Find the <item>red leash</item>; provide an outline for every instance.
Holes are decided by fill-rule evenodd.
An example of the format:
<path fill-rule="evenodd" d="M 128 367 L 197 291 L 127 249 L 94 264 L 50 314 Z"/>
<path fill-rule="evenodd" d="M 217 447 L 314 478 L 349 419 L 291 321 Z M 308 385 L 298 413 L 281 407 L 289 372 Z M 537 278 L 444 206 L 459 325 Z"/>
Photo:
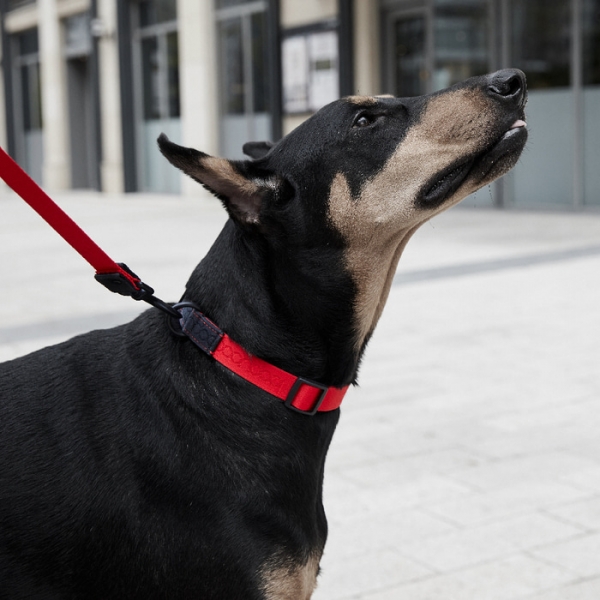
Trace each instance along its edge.
<path fill-rule="evenodd" d="M 141 281 L 125 264 L 116 262 L 107 255 L 29 176 L 4 150 L 0 147 L 0 177 L 58 233 L 66 241 L 96 270 L 95 278 L 111 291 L 146 302 L 177 318 L 181 317 L 179 313 L 153 295 L 154 291 L 151 287 Z"/>
<path fill-rule="evenodd" d="M 327 387 L 313 381 L 293 375 L 257 357 L 250 355 L 245 349 L 230 338 L 200 312 L 195 306 L 185 302 L 172 307 L 153 295 L 154 290 L 142 282 L 124 263 L 116 263 L 45 193 L 4 150 L 0 147 L 0 177 L 27 203 L 96 270 L 95 278 L 112 292 L 147 302 L 178 320 L 182 332 L 200 348 L 229 370 L 256 386 L 283 401 L 288 408 L 307 415 L 335 410 L 339 407 L 348 388 Z"/>

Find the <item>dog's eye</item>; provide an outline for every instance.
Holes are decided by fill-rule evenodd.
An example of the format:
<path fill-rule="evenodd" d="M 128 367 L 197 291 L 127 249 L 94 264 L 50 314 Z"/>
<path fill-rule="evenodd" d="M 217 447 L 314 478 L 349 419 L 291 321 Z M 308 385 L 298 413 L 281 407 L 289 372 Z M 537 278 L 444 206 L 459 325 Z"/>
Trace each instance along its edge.
<path fill-rule="evenodd" d="M 352 127 L 356 127 L 361 128 L 366 127 L 370 125 L 374 122 L 375 118 L 371 116 L 366 114 L 360 114 L 355 120 Z"/>

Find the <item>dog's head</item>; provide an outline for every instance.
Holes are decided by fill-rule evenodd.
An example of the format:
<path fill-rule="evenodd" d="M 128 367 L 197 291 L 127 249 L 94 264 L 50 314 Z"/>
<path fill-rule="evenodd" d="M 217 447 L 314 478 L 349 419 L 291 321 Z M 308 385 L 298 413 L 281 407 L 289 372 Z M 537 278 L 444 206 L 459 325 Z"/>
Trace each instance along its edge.
<path fill-rule="evenodd" d="M 476 77 L 432 95 L 407 98 L 351 96 L 329 104 L 276 144 L 252 143 L 244 148 L 255 160 L 231 161 L 172 144 L 164 135 L 158 138 L 160 149 L 170 162 L 205 186 L 222 200 L 234 221 L 243 229 L 299 247 L 338 244 L 343 251 L 345 267 L 356 287 L 356 346 L 362 348 L 381 313 L 400 254 L 413 232 L 425 221 L 507 172 L 516 162 L 527 140 L 524 116 L 526 89 L 524 74 L 517 70 L 504 70 L 486 76 Z"/>

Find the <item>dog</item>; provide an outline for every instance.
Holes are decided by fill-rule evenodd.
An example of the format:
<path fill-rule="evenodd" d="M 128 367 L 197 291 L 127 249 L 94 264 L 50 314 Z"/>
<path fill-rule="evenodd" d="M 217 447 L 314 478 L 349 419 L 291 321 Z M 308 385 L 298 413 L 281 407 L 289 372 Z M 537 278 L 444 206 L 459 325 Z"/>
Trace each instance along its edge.
<path fill-rule="evenodd" d="M 409 98 L 349 96 L 326 106 L 277 143 L 251 143 L 244 146 L 250 160 L 230 161 L 177 145 L 162 135 L 157 142 L 166 159 L 219 197 L 230 217 L 209 252 L 192 273 L 179 306 L 180 321 L 151 308 L 127 325 L 86 334 L 0 365 L 0 599 L 96 599 L 309 600 L 314 590 L 328 530 L 321 495 L 325 457 L 341 412 L 337 407 L 347 387 L 355 383 L 361 358 L 384 307 L 400 255 L 414 231 L 427 220 L 508 171 L 516 162 L 528 137 L 523 113 L 527 95 L 524 73 L 504 69 L 429 95 Z M 282 399 L 260 386 L 276 372 L 295 379 Z M 231 365 L 216 359 L 221 341 L 228 340 Z"/>

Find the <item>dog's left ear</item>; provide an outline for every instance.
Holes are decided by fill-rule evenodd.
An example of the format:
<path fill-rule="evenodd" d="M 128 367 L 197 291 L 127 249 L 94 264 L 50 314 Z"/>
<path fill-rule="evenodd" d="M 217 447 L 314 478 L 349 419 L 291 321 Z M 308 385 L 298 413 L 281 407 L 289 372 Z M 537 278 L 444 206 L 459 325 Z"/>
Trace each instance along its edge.
<path fill-rule="evenodd" d="M 275 191 L 277 184 L 276 176 L 267 176 L 263 173 L 252 173 L 253 167 L 250 161 L 230 161 L 224 158 L 214 157 L 194 149 L 180 146 L 170 141 L 165 134 L 161 134 L 157 141 L 161 152 L 171 163 L 215 194 L 224 204 L 231 216 L 236 220 L 244 224 L 258 224 L 262 202 L 267 193 Z"/>
<path fill-rule="evenodd" d="M 247 142 L 244 144 L 242 149 L 243 153 L 253 159 L 259 159 L 264 157 L 275 145 L 273 142 L 267 141 L 261 141 L 259 142 Z"/>

